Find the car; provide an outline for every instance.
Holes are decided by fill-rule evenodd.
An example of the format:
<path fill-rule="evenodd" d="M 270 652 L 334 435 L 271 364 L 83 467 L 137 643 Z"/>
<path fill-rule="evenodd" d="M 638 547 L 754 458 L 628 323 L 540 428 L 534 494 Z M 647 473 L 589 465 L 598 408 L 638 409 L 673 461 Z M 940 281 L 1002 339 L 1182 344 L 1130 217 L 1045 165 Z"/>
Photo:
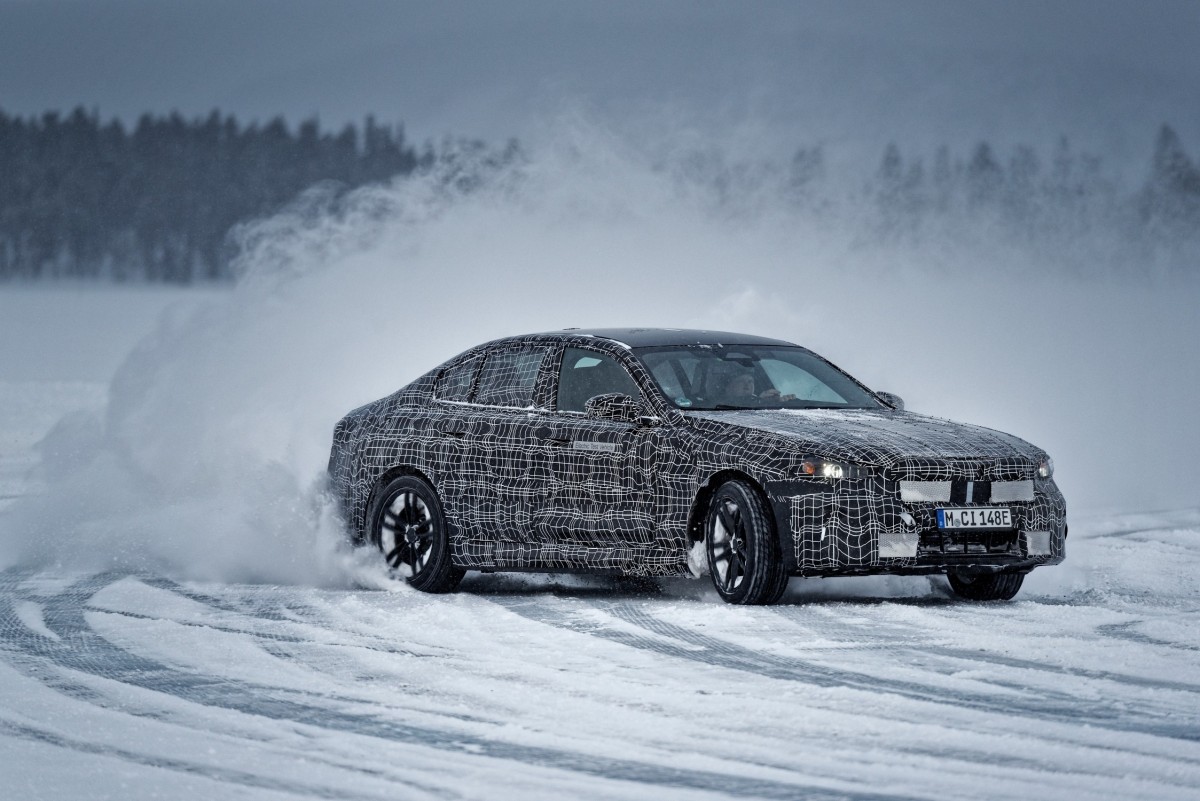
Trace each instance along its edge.
<path fill-rule="evenodd" d="M 608 573 L 640 577 L 710 575 L 719 597 L 735 605 L 778 602 L 792 576 L 856 576 L 876 574 L 945 574 L 955 595 L 973 601 L 1011 600 L 1032 568 L 1062 562 L 1068 532 L 1064 499 L 1053 478 L 1053 462 L 1044 451 L 1012 435 L 906 411 L 898 395 L 872 391 L 824 358 L 791 342 L 743 334 L 697 330 L 630 328 L 557 331 L 497 339 L 460 354 L 390 395 L 348 413 L 335 427 L 329 465 L 329 487 L 353 540 L 379 550 L 391 573 L 420 591 L 451 592 L 468 570 Z"/>

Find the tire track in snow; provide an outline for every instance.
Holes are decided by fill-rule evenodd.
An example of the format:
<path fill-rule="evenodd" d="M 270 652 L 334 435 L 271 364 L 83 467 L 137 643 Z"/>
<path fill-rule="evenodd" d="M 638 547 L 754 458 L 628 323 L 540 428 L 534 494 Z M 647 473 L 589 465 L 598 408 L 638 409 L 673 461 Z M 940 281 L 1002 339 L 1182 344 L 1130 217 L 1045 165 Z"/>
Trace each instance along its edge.
<path fill-rule="evenodd" d="M 1073 666 L 1066 666 L 990 652 L 930 644 L 923 644 L 918 647 L 890 647 L 888 651 L 899 657 L 924 656 L 928 655 L 966 661 L 974 664 L 985 663 L 1001 667 L 1112 682 L 1133 687 L 1190 693 L 1200 695 L 1200 683 L 1150 678 L 1098 669 Z M 871 621 L 871 628 L 858 627 L 850 647 L 855 648 L 864 642 L 893 643 L 897 636 L 879 634 L 879 621 Z M 1187 650 L 1200 650 L 1196 647 L 1145 637 L 1137 637 L 1136 642 Z M 1133 621 L 1128 623 L 1097 625 L 1094 631 L 1106 636 L 1121 636 L 1109 633 L 1110 629 L 1136 625 L 1142 621 Z M 800 624 L 799 615 L 786 607 L 780 607 L 773 611 L 791 622 Z M 871 602 L 871 606 L 881 603 L 906 603 L 902 600 Z"/>
<path fill-rule="evenodd" d="M 1106 624 L 1097 627 L 1097 631 L 1115 639 L 1124 640 L 1140 644 L 1193 652 L 1200 651 L 1200 647 L 1188 644 L 1152 637 L 1143 633 L 1131 630 L 1146 621 L 1140 620 L 1126 622 Z"/>
<path fill-rule="evenodd" d="M 122 761 L 212 780 L 220 783 L 336 801 L 343 799 L 359 799 L 363 801 L 393 801 L 393 794 L 364 794 L 349 792 L 343 787 L 325 787 L 265 777 L 244 771 L 153 755 L 68 737 L 51 731 L 0 719 L 0 735 L 52 746 L 80 753 L 117 759 Z M 435 788 L 425 787 L 426 792 L 436 792 Z"/>
<path fill-rule="evenodd" d="M 25 599 L 19 587 L 29 574 L 11 570 L 0 572 L 0 654 L 21 672 L 71 696 L 104 707 L 107 700 L 94 691 L 80 692 L 60 679 L 47 676 L 56 668 L 79 672 L 206 706 L 282 721 L 541 767 L 648 785 L 718 792 L 743 798 L 792 799 L 801 797 L 815 801 L 907 801 L 913 797 L 887 793 L 843 791 L 812 785 L 768 780 L 728 773 L 679 769 L 663 765 L 504 742 L 488 737 L 388 720 L 373 714 L 361 714 L 321 704 L 332 699 L 327 696 L 187 672 L 129 652 L 109 642 L 90 627 L 85 618 L 86 611 L 109 612 L 88 606 L 89 599 L 103 588 L 125 578 L 127 574 L 102 574 L 88 577 L 51 596 L 30 596 L 43 606 L 46 627 L 61 639 L 56 640 L 33 631 L 22 623 L 15 611 L 15 602 Z M 47 732 L 18 727 L 17 734 L 46 741 Z M 188 765 L 162 761 L 160 766 L 187 772 Z M 157 760 L 154 756 L 129 752 L 133 761 Z M 319 787 L 302 791 L 321 798 Z"/>
<path fill-rule="evenodd" d="M 1038 698 L 1010 697 L 998 698 L 981 693 L 968 693 L 934 685 L 885 678 L 756 651 L 667 622 L 646 613 L 643 605 L 623 601 L 595 602 L 591 605 L 656 636 L 643 636 L 593 621 L 581 621 L 563 613 L 560 603 L 550 603 L 543 594 L 532 598 L 495 597 L 488 599 L 530 620 L 595 636 L 636 648 L 715 667 L 726 668 L 787 681 L 795 681 L 827 688 L 843 688 L 890 694 L 913 700 L 1007 716 L 1014 715 L 1057 723 L 1076 725 L 1082 723 L 1114 731 L 1137 733 L 1200 743 L 1200 721 L 1180 721 L 1167 718 L 1178 709 L 1166 710 L 1163 715 L 1130 714 L 1109 700 L 1091 700 L 1048 689 L 1035 690 L 1016 684 L 1006 686 L 1027 696 L 1036 691 Z"/>

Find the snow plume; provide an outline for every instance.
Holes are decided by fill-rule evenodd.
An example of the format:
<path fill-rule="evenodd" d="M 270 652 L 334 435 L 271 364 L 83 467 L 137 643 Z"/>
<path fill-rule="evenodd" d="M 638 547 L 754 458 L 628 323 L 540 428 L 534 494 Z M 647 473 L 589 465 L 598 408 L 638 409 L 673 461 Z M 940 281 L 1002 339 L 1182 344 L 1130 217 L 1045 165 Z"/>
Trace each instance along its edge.
<path fill-rule="evenodd" d="M 970 237 L 871 237 L 863 202 L 817 202 L 768 167 L 713 171 L 665 145 L 632 142 L 580 123 L 560 125 L 525 154 L 489 164 L 470 150 L 418 178 L 343 195 L 318 186 L 283 214 L 241 230 L 240 282 L 234 291 L 180 317 L 168 317 L 129 356 L 113 381 L 104 419 L 65 419 L 41 445 L 48 492 L 10 508 L 0 554 L 5 560 L 146 569 L 201 579 L 336 584 L 363 579 L 365 567 L 350 555 L 320 489 L 332 428 L 342 413 L 392 391 L 468 346 L 498 336 L 571 326 L 650 325 L 739 329 L 798 341 L 819 351 L 872 386 L 900 393 L 911 409 L 993 426 L 1026 437 L 1053 453 L 1071 508 L 1112 503 L 1182 506 L 1200 503 L 1194 456 L 1200 449 L 1193 401 L 1200 390 L 1196 276 L 1173 270 L 1133 279 L 1134 271 L 1090 276 L 1062 267 L 1076 253 L 1102 251 L 1112 231 L 1081 233 L 1064 248 L 1043 246 L 977 227 Z"/>

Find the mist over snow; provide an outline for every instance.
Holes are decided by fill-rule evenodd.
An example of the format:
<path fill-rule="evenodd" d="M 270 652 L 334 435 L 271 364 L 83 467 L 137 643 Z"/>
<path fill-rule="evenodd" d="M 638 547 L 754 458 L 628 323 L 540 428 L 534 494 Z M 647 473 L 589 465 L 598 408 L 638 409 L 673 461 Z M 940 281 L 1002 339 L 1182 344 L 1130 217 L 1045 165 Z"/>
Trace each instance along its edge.
<path fill-rule="evenodd" d="M 469 346 L 509 334 L 577 326 L 676 326 L 745 331 L 792 340 L 823 354 L 872 387 L 901 394 L 911 410 L 992 426 L 1030 440 L 1052 453 L 1071 513 L 1115 506 L 1177 508 L 1200 503 L 1194 453 L 1200 452 L 1194 400 L 1200 390 L 1200 273 L 1191 248 L 1150 255 L 1116 229 L 1068 226 L 1033 240 L 966 212 L 914 236 L 880 236 L 853 190 L 815 202 L 773 170 L 718 170 L 666 137 L 636 141 L 575 118 L 548 127 L 522 157 L 502 167 L 451 159 L 419 177 L 343 195 L 319 186 L 283 213 L 239 231 L 241 280 L 231 292 L 165 317 L 116 372 L 103 418 L 71 416 L 40 444 L 48 495 L 17 500 L 0 531 L 0 562 L 152 570 L 186 578 L 336 585 L 365 580 L 320 492 L 333 425 L 348 410 L 391 392 Z"/>

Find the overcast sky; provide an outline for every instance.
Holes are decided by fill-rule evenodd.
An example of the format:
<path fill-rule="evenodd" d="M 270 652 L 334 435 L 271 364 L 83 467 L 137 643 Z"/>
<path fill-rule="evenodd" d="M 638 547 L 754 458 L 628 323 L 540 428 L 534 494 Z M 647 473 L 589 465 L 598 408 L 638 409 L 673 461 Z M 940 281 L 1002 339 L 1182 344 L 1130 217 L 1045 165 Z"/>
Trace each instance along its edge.
<path fill-rule="evenodd" d="M 497 139 L 534 136 L 547 118 L 577 109 L 617 124 L 682 124 L 725 134 L 764 129 L 787 142 L 855 143 L 875 148 L 894 138 L 904 147 L 931 147 L 942 141 L 964 149 L 981 137 L 1048 146 L 1060 132 L 1116 161 L 1143 163 L 1158 125 L 1170 121 L 1189 144 L 1200 142 L 1200 1 L 1025 0 L 985 3 L 960 0 L 792 2 L 613 1 L 590 3 L 544 0 L 401 2 L 395 0 L 0 0 L 0 110 L 24 114 L 82 106 L 130 119 L 145 111 L 202 114 L 213 108 L 261 120 L 280 113 L 293 120 L 315 115 L 332 127 L 371 113 L 388 122 L 403 121 L 416 139 L 463 135 Z"/>

